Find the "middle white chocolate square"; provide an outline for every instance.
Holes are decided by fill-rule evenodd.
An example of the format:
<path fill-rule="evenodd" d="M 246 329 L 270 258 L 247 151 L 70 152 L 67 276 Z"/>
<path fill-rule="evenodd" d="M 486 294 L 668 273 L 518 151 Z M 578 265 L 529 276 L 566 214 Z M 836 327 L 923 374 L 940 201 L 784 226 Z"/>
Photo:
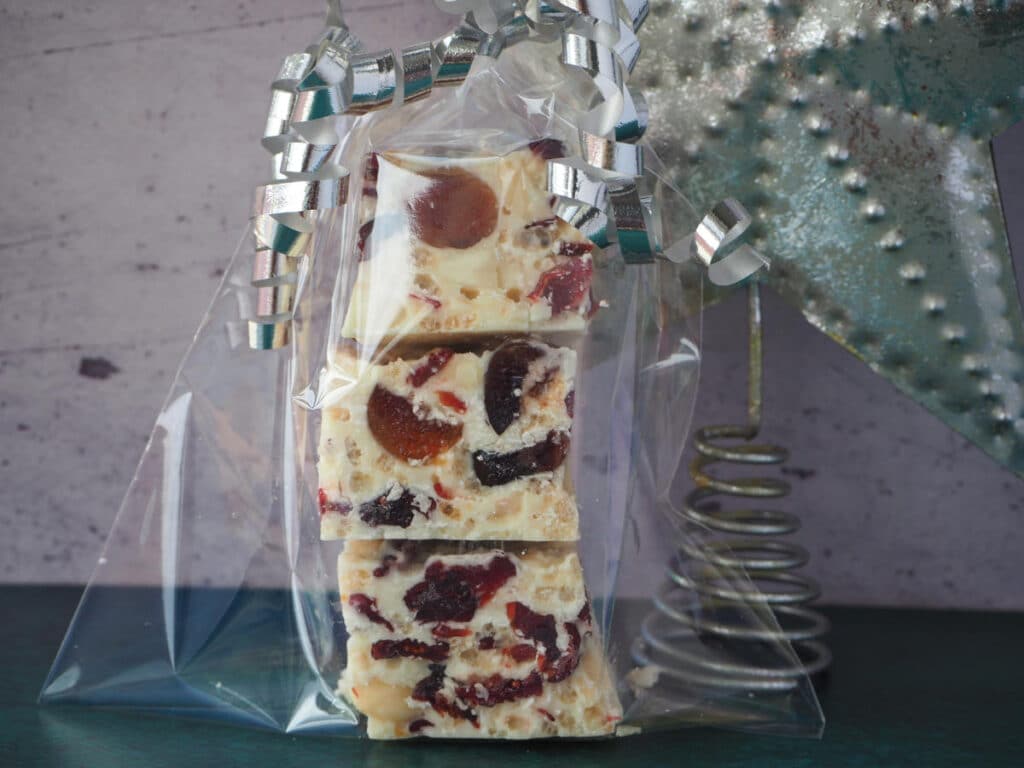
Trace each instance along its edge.
<path fill-rule="evenodd" d="M 558 541 L 578 539 L 578 515 L 567 470 L 574 402 L 575 352 L 529 339 L 514 339 L 479 355 L 438 348 L 415 359 L 398 359 L 382 364 L 361 360 L 351 353 L 341 353 L 332 368 L 333 383 L 323 413 L 319 452 L 319 500 L 322 538 Z"/>

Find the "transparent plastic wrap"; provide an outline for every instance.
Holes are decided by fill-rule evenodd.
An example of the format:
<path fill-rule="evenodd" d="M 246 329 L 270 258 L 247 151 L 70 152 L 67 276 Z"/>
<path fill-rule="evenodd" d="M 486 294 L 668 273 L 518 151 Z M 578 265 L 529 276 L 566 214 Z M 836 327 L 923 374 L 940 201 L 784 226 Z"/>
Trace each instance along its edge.
<path fill-rule="evenodd" d="M 758 637 L 761 661 L 787 669 L 800 662 L 742 569 L 728 563 L 692 522 L 680 523 L 677 489 L 699 370 L 700 272 L 690 259 L 629 258 L 627 217 L 620 214 L 618 231 L 558 184 L 591 159 L 582 130 L 602 89 L 559 66 L 560 39 L 550 33 L 524 36 L 495 56 L 477 56 L 460 84 L 415 102 L 330 120 L 339 137 L 331 162 L 349 171 L 344 204 L 319 209 L 289 287 L 291 346 L 274 352 L 248 349 L 246 319 L 254 315 L 248 253 L 261 242 L 245 238 L 181 367 L 41 697 L 43 702 L 124 706 L 223 720 L 290 732 L 324 732 L 375 738 L 436 737 L 507 738 L 624 736 L 658 727 L 711 724 L 793 734 L 817 734 L 823 723 L 810 681 L 799 674 L 784 686 L 760 686 L 741 676 L 712 680 L 698 671 L 735 665 L 741 651 L 701 635 L 701 618 L 716 617 L 715 595 L 677 589 L 694 563 L 747 598 L 730 603 L 730 613 Z M 634 210 L 638 231 L 655 221 L 665 252 L 700 254 L 703 222 L 659 174 L 657 161 L 644 147 L 644 211 Z"/>

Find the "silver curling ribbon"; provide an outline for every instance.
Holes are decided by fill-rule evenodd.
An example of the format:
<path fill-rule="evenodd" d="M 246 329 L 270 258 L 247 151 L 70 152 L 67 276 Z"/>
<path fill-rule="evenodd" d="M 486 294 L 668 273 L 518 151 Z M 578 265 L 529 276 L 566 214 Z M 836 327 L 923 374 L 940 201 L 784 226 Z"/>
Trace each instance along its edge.
<path fill-rule="evenodd" d="M 583 0 L 562 0 L 543 4 L 550 15 L 568 11 L 575 16 L 562 33 L 562 62 L 565 66 L 583 70 L 593 81 L 601 96 L 601 102 L 582 118 L 580 124 L 580 154 L 586 170 L 581 172 L 593 184 L 602 184 L 607 188 L 603 196 L 606 205 L 603 227 L 597 225 L 598 217 L 586 208 L 594 205 L 595 193 L 577 182 L 576 187 L 589 193 L 566 200 L 565 172 L 549 172 L 549 189 L 560 198 L 556 208 L 559 216 L 575 226 L 580 226 L 581 218 L 589 228 L 582 231 L 598 245 L 615 242 L 626 263 L 646 263 L 662 256 L 661 226 L 653 198 L 642 194 L 638 184 L 645 174 L 642 147 L 635 143 L 642 138 L 647 125 L 646 104 L 631 93 L 624 82 L 638 61 L 640 46 L 635 34 L 646 15 L 646 3 L 636 3 L 625 6 L 633 15 L 626 19 L 620 18 L 618 0 L 590 2 Z M 550 160 L 549 166 L 565 166 L 572 161 Z"/>
<path fill-rule="evenodd" d="M 768 259 L 750 246 L 741 242 L 751 223 L 751 217 L 744 207 L 734 199 L 730 198 L 716 204 L 703 218 L 693 236 L 691 251 L 693 256 L 706 267 L 708 276 L 712 283 L 722 286 L 735 284 L 749 277 L 762 268 L 769 266 Z"/>
<path fill-rule="evenodd" d="M 352 76 L 351 80 L 352 88 L 351 100 L 347 112 L 359 114 L 382 108 L 391 104 L 395 96 L 397 81 L 397 73 L 395 55 L 390 49 L 367 54 L 356 54 L 351 61 Z"/>
<path fill-rule="evenodd" d="M 253 267 L 251 281 L 254 286 L 258 288 L 288 282 L 295 282 L 297 274 L 297 259 L 292 258 L 286 253 L 269 249 L 261 249 L 256 252 Z"/>
<path fill-rule="evenodd" d="M 407 103 L 429 96 L 432 90 L 438 67 L 438 63 L 434 53 L 433 44 L 428 42 L 422 42 L 415 45 L 403 48 L 400 60 L 401 64 L 402 102 Z"/>
<path fill-rule="evenodd" d="M 581 167 L 579 159 L 550 159 L 547 164 L 547 189 L 557 197 L 554 208 L 557 216 L 581 232 L 599 247 L 607 247 L 610 243 L 607 211 L 608 205 L 608 187 L 604 180 L 595 176 L 589 167 Z"/>

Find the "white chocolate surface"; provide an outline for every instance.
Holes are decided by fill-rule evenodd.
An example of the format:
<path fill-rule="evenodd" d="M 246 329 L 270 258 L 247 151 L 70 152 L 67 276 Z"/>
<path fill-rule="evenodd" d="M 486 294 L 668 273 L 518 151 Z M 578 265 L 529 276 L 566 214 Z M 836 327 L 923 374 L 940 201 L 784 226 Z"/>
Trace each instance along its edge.
<path fill-rule="evenodd" d="M 523 389 L 520 414 L 500 436 L 490 425 L 484 405 L 484 377 L 494 352 L 454 354 L 436 373 L 417 387 L 410 380 L 416 370 L 429 363 L 430 355 L 382 364 L 366 363 L 349 354 L 340 355 L 333 370 L 336 385 L 322 414 L 318 469 L 321 498 L 327 502 L 321 518 L 322 539 L 357 538 L 531 540 L 573 540 L 578 538 L 577 510 L 567 472 L 568 458 L 555 470 L 522 477 L 502 485 L 484 486 L 478 479 L 473 466 L 473 452 L 509 453 L 544 441 L 551 432 L 569 436 L 573 424 L 565 400 L 574 387 L 575 354 L 572 350 L 536 344 L 543 356 L 532 362 Z M 421 419 L 462 425 L 459 442 L 435 457 L 419 461 L 408 461 L 389 452 L 370 432 L 367 402 L 377 386 L 408 400 Z M 415 495 L 417 511 L 408 527 L 369 524 L 360 517 L 360 507 L 382 496 L 401 494 L 406 489 Z M 541 391 L 530 395 L 530 390 L 547 372 L 552 374 Z"/>
<path fill-rule="evenodd" d="M 532 738 L 550 736 L 589 736 L 610 734 L 622 715 L 602 654 L 601 644 L 589 620 L 579 617 L 587 602 L 580 565 L 572 545 L 546 544 L 520 545 L 505 550 L 448 543 L 415 543 L 408 552 L 381 542 L 352 541 L 339 558 L 339 579 L 344 619 L 349 632 L 347 668 L 339 686 L 340 692 L 368 717 L 369 737 L 391 739 L 411 736 L 410 724 L 425 720 L 432 724 L 419 730 L 418 735 L 435 737 L 502 738 Z M 513 602 L 523 603 L 536 613 L 553 615 L 558 628 L 558 647 L 566 654 L 570 645 L 565 624 L 572 623 L 582 634 L 578 665 L 563 681 L 544 682 L 539 694 L 487 706 L 472 706 L 477 723 L 437 711 L 430 703 L 411 698 L 418 683 L 431 674 L 431 661 L 417 658 L 374 659 L 371 650 L 375 641 L 409 638 L 429 644 L 440 642 L 430 631 L 439 623 L 456 630 L 471 630 L 469 636 L 448 638 L 449 654 L 441 663 L 445 665 L 444 697 L 462 706 L 455 688 L 496 675 L 522 680 L 537 671 L 538 659 L 514 660 L 506 649 L 531 642 L 512 630 L 506 606 Z M 469 621 L 418 622 L 404 600 L 408 590 L 423 579 L 425 570 L 439 560 L 446 566 L 484 566 L 497 557 L 509 557 L 517 571 Z M 394 629 L 372 622 L 350 605 L 353 594 L 370 597 L 381 615 Z M 373 575 L 386 554 L 397 554 L 398 560 L 390 564 L 385 575 Z M 493 648 L 480 648 L 480 639 L 493 637 Z"/>
<path fill-rule="evenodd" d="M 438 341 L 448 335 L 479 335 L 527 332 L 577 334 L 583 330 L 591 306 L 588 298 L 578 307 L 553 314 L 550 302 L 542 296 L 530 298 L 545 272 L 576 259 L 591 262 L 591 255 L 569 256 L 558 254 L 563 242 L 586 247 L 590 242 L 574 228 L 555 218 L 546 187 L 546 160 L 525 147 L 503 157 L 467 158 L 435 158 L 390 152 L 380 153 L 372 235 L 366 244 L 366 259 L 360 262 L 342 328 L 342 336 L 373 347 L 391 338 Z M 437 248 L 418 238 L 409 213 L 410 201 L 429 190 L 431 180 L 416 171 L 428 171 L 453 167 L 475 174 L 494 191 L 498 206 L 497 224 L 491 233 L 468 248 Z"/>

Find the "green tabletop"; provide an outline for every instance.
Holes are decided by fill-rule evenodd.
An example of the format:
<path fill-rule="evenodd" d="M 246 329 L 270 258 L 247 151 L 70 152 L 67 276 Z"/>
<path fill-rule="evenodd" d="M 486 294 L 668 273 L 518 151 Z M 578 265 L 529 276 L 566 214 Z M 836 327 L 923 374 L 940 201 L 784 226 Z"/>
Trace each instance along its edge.
<path fill-rule="evenodd" d="M 830 640 L 836 660 L 821 696 L 828 723 L 822 741 L 747 735 L 707 729 L 694 729 L 600 742 L 578 743 L 476 744 L 429 742 L 379 743 L 324 737 L 292 736 L 123 711 L 36 706 L 35 699 L 82 590 L 68 587 L 0 587 L 0 671 L 0 766 L 189 766 L 238 765 L 250 768 L 293 765 L 432 766 L 479 768 L 547 765 L 573 761 L 582 766 L 640 765 L 647 766 L 824 766 L 937 768 L 943 766 L 1024 766 L 1024 614 L 1007 614 L 856 608 L 825 609 L 835 628 Z"/>

